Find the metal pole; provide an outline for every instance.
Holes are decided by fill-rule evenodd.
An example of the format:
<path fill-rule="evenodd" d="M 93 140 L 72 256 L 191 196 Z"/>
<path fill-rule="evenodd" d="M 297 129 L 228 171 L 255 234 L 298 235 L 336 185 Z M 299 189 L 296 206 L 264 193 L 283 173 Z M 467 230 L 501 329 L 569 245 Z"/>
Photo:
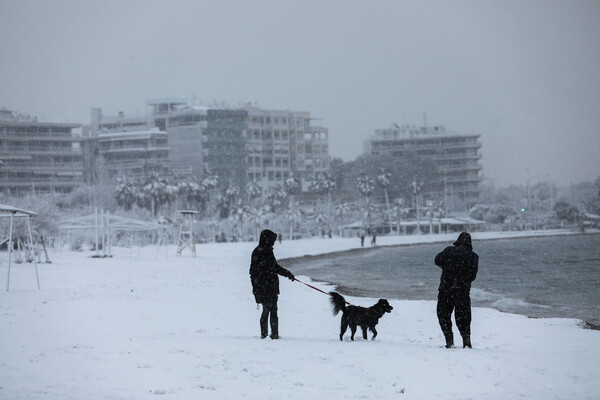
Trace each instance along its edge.
<path fill-rule="evenodd" d="M 95 233 L 96 251 L 96 255 L 98 255 L 99 248 L 98 229 L 98 210 L 96 206 L 95 209 Z"/>
<path fill-rule="evenodd" d="M 7 281 L 7 292 L 9 291 L 10 283 L 11 262 L 12 258 L 12 250 L 13 245 L 12 240 L 13 224 L 14 214 L 15 213 L 11 214 L 10 222 L 9 237 L 9 243 L 8 241 L 9 249 L 8 272 Z"/>
<path fill-rule="evenodd" d="M 30 222 L 30 216 L 27 217 L 27 222 L 30 240 L 35 266 L 36 276 L 38 288 L 39 291 L 41 289 L 40 284 L 38 268 L 38 265 L 33 242 L 31 229 Z"/>
<path fill-rule="evenodd" d="M 111 244 L 110 225 L 110 215 L 108 209 L 106 212 L 106 218 L 107 236 L 107 240 L 108 254 L 110 257 L 111 251 Z"/>
<path fill-rule="evenodd" d="M 105 233 L 104 214 L 104 210 L 102 209 L 100 210 L 101 226 L 101 239 L 103 250 L 103 256 L 107 255 L 106 254 L 105 239 Z"/>

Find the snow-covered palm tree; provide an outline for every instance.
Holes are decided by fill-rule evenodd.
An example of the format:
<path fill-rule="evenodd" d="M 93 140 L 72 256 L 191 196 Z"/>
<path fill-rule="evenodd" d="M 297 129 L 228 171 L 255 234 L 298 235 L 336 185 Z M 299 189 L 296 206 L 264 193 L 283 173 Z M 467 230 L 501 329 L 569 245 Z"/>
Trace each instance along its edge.
<path fill-rule="evenodd" d="M 331 205 L 331 195 L 333 191 L 337 188 L 337 184 L 335 180 L 331 174 L 325 173 L 322 177 L 322 184 L 321 182 L 322 190 L 327 194 L 327 217 L 328 221 L 331 221 L 331 211 L 330 213 Z M 328 227 L 331 229 L 331 226 Z"/>
<path fill-rule="evenodd" d="M 255 240 L 258 240 L 259 236 L 259 232 L 263 229 L 262 228 L 268 225 L 270 220 L 276 215 L 272 211 L 270 205 L 265 205 L 249 216 L 249 221 L 253 224 L 255 232 Z"/>
<path fill-rule="evenodd" d="M 357 178 L 357 187 L 363 199 L 364 204 L 363 208 L 367 218 L 367 225 L 370 227 L 371 203 L 371 196 L 375 188 L 375 184 L 373 180 L 369 177 L 364 174 Z M 363 215 L 362 211 L 359 215 Z"/>
<path fill-rule="evenodd" d="M 299 178 L 295 176 L 293 177 L 288 178 L 284 181 L 284 185 L 283 189 L 286 194 L 287 198 L 288 196 L 290 200 L 290 206 L 294 201 L 294 196 L 301 191 L 301 182 Z"/>
<path fill-rule="evenodd" d="M 267 198 L 268 203 L 274 213 L 283 209 L 285 204 L 288 197 L 287 193 L 279 187 L 274 189 L 274 190 Z"/>
<path fill-rule="evenodd" d="M 248 183 L 246 188 L 246 192 L 251 201 L 254 208 L 256 208 L 256 199 L 260 198 L 262 194 L 262 188 L 259 183 L 255 180 L 252 180 L 254 181 Z"/>
<path fill-rule="evenodd" d="M 392 214 L 395 218 L 397 222 L 397 233 L 399 236 L 400 232 L 400 230 L 401 220 L 408 215 L 409 211 L 408 209 L 404 207 L 404 203 L 402 199 L 396 199 L 394 205 L 391 210 Z"/>
<path fill-rule="evenodd" d="M 137 185 L 127 181 L 126 177 L 121 178 L 117 179 L 117 186 L 114 193 L 115 199 L 118 205 L 122 207 L 126 210 L 130 210 L 136 202 L 137 197 L 138 189 Z"/>
<path fill-rule="evenodd" d="M 339 203 L 341 204 L 337 204 L 334 208 L 334 214 L 339 218 L 340 222 L 339 230 L 340 232 L 340 237 L 343 237 L 344 216 L 347 215 L 350 210 L 350 209 L 347 204 L 343 203 Z"/>
<path fill-rule="evenodd" d="M 386 204 L 388 219 L 389 217 L 390 232 L 391 234 L 393 224 L 392 221 L 392 216 L 390 210 L 390 206 L 389 202 L 387 189 L 391 182 L 391 174 L 383 171 L 382 170 L 382 174 L 378 175 L 376 179 L 377 179 L 377 183 L 382 187 L 384 192 Z"/>
<path fill-rule="evenodd" d="M 299 207 L 297 203 L 292 203 L 288 209 L 284 213 L 286 217 L 290 222 L 290 234 L 289 239 L 293 239 L 294 228 L 297 221 L 301 221 L 300 220 L 302 216 L 302 212 Z"/>
<path fill-rule="evenodd" d="M 232 207 L 231 211 L 231 215 L 233 219 L 237 222 L 238 226 L 238 236 L 239 240 L 243 240 L 243 231 L 244 221 L 250 218 L 252 214 L 251 210 L 247 205 L 243 205 L 239 200 L 236 205 Z"/>
<path fill-rule="evenodd" d="M 174 201 L 177 196 L 178 190 L 177 186 L 170 184 L 167 178 L 157 174 L 153 174 L 148 177 L 142 185 L 141 192 L 141 198 L 146 206 L 149 206 L 153 216 L 155 216 L 159 208 L 164 205 Z"/>

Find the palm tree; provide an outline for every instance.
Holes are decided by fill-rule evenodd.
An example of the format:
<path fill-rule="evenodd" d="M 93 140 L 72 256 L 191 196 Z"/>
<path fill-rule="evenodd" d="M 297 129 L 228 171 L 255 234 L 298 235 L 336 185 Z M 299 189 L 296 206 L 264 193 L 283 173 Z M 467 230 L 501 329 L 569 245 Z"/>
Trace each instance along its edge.
<path fill-rule="evenodd" d="M 131 209 L 136 202 L 137 194 L 138 190 L 136 185 L 130 182 L 128 182 L 126 177 L 123 177 L 123 179 L 118 178 L 117 181 L 118 184 L 116 188 L 114 193 L 115 199 L 118 205 L 124 208 L 126 211 Z"/>
<path fill-rule="evenodd" d="M 178 191 L 177 186 L 170 184 L 167 178 L 159 175 L 155 173 L 148 177 L 144 183 L 143 183 L 141 191 L 143 203 L 150 208 L 152 215 L 155 216 L 160 207 L 173 201 L 177 196 Z"/>
<path fill-rule="evenodd" d="M 301 191 L 301 182 L 299 178 L 295 176 L 289 178 L 285 180 L 283 189 L 287 196 L 289 196 L 290 200 L 290 206 L 292 202 L 293 204 L 294 199 L 294 195 Z"/>
<path fill-rule="evenodd" d="M 299 221 L 302 216 L 302 211 L 297 207 L 297 203 L 292 203 L 288 209 L 286 209 L 285 214 L 287 218 L 290 222 L 290 240 L 293 239 L 294 228 L 295 226 L 296 221 Z"/>
<path fill-rule="evenodd" d="M 231 209 L 231 216 L 237 221 L 238 225 L 238 237 L 240 241 L 243 240 L 243 228 L 244 220 L 250 217 L 252 213 L 249 207 L 241 203 L 239 200 L 236 205 Z"/>
<path fill-rule="evenodd" d="M 334 211 L 335 215 L 339 217 L 340 221 L 340 228 L 339 226 L 340 233 L 340 237 L 343 237 L 343 233 L 344 217 L 350 210 L 350 209 L 347 204 L 343 203 L 339 203 L 341 204 L 336 205 Z"/>
<path fill-rule="evenodd" d="M 265 205 L 258 210 L 254 213 L 250 214 L 249 221 L 254 224 L 255 232 L 255 240 L 258 240 L 258 236 L 262 226 L 268 226 L 270 219 L 274 217 L 274 216 L 269 205 Z"/>
<path fill-rule="evenodd" d="M 385 197 L 387 211 L 388 219 L 389 217 L 390 232 L 391 234 L 392 228 L 392 217 L 391 215 L 389 202 L 387 188 L 390 184 L 390 182 L 391 174 L 389 173 L 383 172 L 383 173 L 377 176 L 377 183 L 383 188 Z"/>
<path fill-rule="evenodd" d="M 331 219 L 330 207 L 331 203 L 331 193 L 337 188 L 337 184 L 333 176 L 329 173 L 325 173 L 322 177 L 322 184 L 321 182 L 322 189 L 327 195 L 327 219 L 330 223 Z M 329 226 L 329 230 L 331 230 L 331 226 Z"/>
<path fill-rule="evenodd" d="M 373 180 L 369 177 L 364 174 L 357 178 L 357 187 L 362 196 L 363 196 L 364 206 L 367 218 L 367 225 L 370 229 L 370 221 L 371 209 L 372 209 L 370 200 L 373 192 L 375 188 L 375 184 Z"/>
<path fill-rule="evenodd" d="M 267 197 L 268 204 L 270 205 L 272 211 L 275 212 L 279 211 L 284 208 L 284 205 L 288 195 L 286 192 L 280 188 L 275 188 L 273 192 Z"/>
<path fill-rule="evenodd" d="M 260 198 L 262 194 L 262 188 L 259 183 L 255 180 L 252 180 L 254 181 L 248 183 L 246 188 L 246 192 L 250 199 L 254 208 L 256 208 L 256 199 Z"/>
<path fill-rule="evenodd" d="M 322 234 L 323 237 L 325 233 L 325 232 L 323 228 L 323 224 L 324 226 L 327 221 L 327 217 L 320 213 L 314 217 L 317 224 L 320 228 L 320 230 Z"/>
<path fill-rule="evenodd" d="M 230 215 L 232 208 L 237 202 L 240 192 L 238 185 L 230 184 L 223 192 L 222 196 L 219 197 L 218 202 L 218 206 L 220 209 L 220 214 L 221 218 L 225 219 Z"/>
<path fill-rule="evenodd" d="M 397 223 L 397 234 L 400 235 L 400 227 L 402 219 L 407 215 L 408 215 L 408 209 L 404 207 L 403 206 L 403 199 L 396 199 L 394 206 L 392 208 L 392 214 L 396 217 Z"/>

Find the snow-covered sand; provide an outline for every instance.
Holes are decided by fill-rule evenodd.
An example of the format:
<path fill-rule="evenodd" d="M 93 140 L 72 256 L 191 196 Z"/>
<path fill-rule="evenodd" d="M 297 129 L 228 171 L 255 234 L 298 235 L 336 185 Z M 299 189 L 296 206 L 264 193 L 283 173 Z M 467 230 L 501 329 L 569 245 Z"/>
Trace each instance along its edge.
<path fill-rule="evenodd" d="M 395 310 L 380 320 L 376 341 L 338 342 L 339 317 L 332 317 L 326 296 L 299 283 L 282 278 L 279 306 L 281 340 L 259 339 L 258 315 L 248 279 L 249 258 L 255 243 L 198 244 L 196 259 L 187 252 L 176 258 L 174 248 L 113 249 L 114 258 L 92 259 L 89 253 L 66 252 L 52 255 L 53 264 L 39 264 L 42 290 L 37 290 L 32 264 L 13 265 L 10 292 L 0 292 L 0 399 L 283 399 L 353 398 L 374 399 L 567 399 L 597 399 L 600 395 L 600 332 L 580 328 L 576 319 L 534 319 L 483 308 L 473 309 L 473 349 L 445 349 L 435 313 L 435 302 L 389 300 Z M 360 246 L 358 239 L 310 239 L 276 244 L 274 253 L 278 259 L 346 250 Z M 454 240 L 454 235 L 377 238 L 380 245 Z M 516 236 L 512 233 L 474 233 L 474 240 Z M 371 306 L 376 299 L 346 297 L 353 304 Z M 0 270 L 5 285 L 6 259 L 1 259 Z M 326 291 L 334 288 L 316 284 Z"/>

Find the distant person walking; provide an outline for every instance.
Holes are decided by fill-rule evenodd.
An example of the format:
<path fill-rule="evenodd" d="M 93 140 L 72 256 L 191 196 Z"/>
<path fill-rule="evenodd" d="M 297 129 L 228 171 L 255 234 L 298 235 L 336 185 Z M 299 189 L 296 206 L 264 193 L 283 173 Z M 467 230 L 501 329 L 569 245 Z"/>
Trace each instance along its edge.
<path fill-rule="evenodd" d="M 293 281 L 296 279 L 290 271 L 280 266 L 277 262 L 273 253 L 273 247 L 277 239 L 277 234 L 269 230 L 263 230 L 260 235 L 259 243 L 252 253 L 249 273 L 256 302 L 263 305 L 263 310 L 260 319 L 261 338 L 268 337 L 268 322 L 270 318 L 271 334 L 271 339 L 279 339 L 277 305 L 279 290 L 279 280 L 278 275 L 284 276 Z"/>
<path fill-rule="evenodd" d="M 442 269 L 438 295 L 437 314 L 440 326 L 446 341 L 446 348 L 454 348 L 451 314 L 454 310 L 456 324 L 463 340 L 463 347 L 471 348 L 471 333 L 470 329 L 471 319 L 471 306 L 470 293 L 471 283 L 475 280 L 478 270 L 478 264 L 479 256 L 472 251 L 471 237 L 469 233 L 462 232 L 452 246 L 447 247 L 435 257 L 435 264 Z"/>
<path fill-rule="evenodd" d="M 365 237 L 364 233 L 361 233 L 360 235 L 361 247 L 364 247 L 364 243 Z"/>
<path fill-rule="evenodd" d="M 376 246 L 376 233 L 373 233 L 371 242 L 371 246 Z"/>

